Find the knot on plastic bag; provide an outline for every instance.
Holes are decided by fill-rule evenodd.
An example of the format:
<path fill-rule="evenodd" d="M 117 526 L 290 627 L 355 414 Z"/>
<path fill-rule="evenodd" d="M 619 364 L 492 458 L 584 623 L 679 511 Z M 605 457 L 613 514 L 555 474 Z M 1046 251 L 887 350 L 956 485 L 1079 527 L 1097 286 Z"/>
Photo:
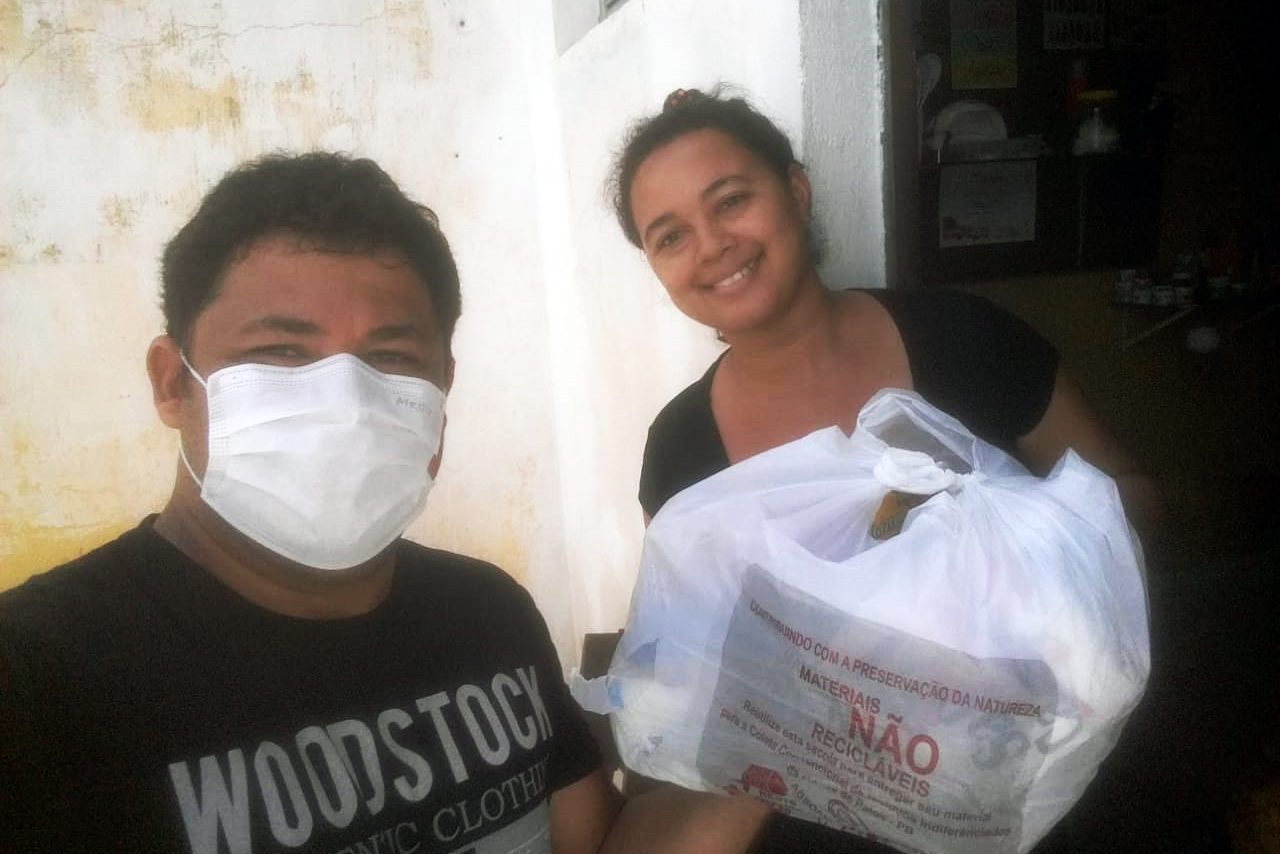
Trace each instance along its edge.
<path fill-rule="evenodd" d="M 926 453 L 893 447 L 886 449 L 872 471 L 878 481 L 890 489 L 912 494 L 926 495 L 953 489 L 959 486 L 964 476 L 942 466 Z"/>
<path fill-rule="evenodd" d="M 584 710 L 598 714 L 608 714 L 624 708 L 621 682 L 616 676 L 610 675 L 589 679 L 585 678 L 577 668 L 572 668 L 567 684 L 572 696 Z"/>

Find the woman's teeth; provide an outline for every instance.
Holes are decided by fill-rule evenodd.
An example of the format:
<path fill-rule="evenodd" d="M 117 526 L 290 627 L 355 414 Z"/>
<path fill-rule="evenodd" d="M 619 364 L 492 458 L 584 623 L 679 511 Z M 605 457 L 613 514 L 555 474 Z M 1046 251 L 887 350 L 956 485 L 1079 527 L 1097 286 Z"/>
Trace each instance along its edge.
<path fill-rule="evenodd" d="M 711 287 L 714 289 L 721 289 L 726 288 L 736 283 L 744 278 L 751 273 L 755 265 L 755 260 L 738 270 L 738 271 L 716 283 Z"/>

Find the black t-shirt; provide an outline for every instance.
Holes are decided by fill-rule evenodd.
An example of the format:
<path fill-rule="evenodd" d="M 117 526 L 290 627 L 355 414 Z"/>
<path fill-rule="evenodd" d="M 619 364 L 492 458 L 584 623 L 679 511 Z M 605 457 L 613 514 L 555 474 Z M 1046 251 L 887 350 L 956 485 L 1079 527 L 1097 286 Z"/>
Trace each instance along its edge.
<path fill-rule="evenodd" d="M 1053 389 L 1058 362 L 1056 350 L 1026 323 L 977 296 L 946 288 L 915 291 L 868 290 L 888 311 L 904 343 L 915 391 L 935 406 L 961 421 L 977 436 L 1007 450 L 1038 423 L 1047 408 Z M 718 359 L 699 380 L 687 387 L 664 407 L 650 427 L 644 454 L 639 493 L 641 505 L 650 516 L 678 492 L 730 465 L 711 407 L 711 386 Z"/>
<path fill-rule="evenodd" d="M 303 620 L 268 612 L 236 595 L 153 531 L 150 519 L 113 542 L 0 596 L 0 851 L 389 852 L 548 850 L 548 797 L 600 766 L 598 752 L 567 690 L 544 623 L 526 592 L 494 566 L 401 541 L 391 591 L 374 612 L 345 620 Z"/>

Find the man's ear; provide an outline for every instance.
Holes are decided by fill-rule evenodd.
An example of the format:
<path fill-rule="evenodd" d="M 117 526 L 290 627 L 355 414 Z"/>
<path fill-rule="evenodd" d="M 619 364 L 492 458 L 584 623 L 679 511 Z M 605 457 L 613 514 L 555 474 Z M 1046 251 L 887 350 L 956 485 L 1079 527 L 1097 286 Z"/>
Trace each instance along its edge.
<path fill-rule="evenodd" d="M 445 433 L 447 428 L 448 414 L 444 412 L 439 449 L 430 461 L 428 467 L 429 474 L 434 479 L 437 475 L 443 459 Z M 442 388 L 447 394 L 451 388 L 454 379 L 456 363 L 452 355 L 448 355 L 442 380 Z"/>
<path fill-rule="evenodd" d="M 444 413 L 439 448 L 437 452 L 428 463 L 428 472 L 433 480 L 437 477 L 440 466 L 443 460 L 444 450 L 445 433 L 447 428 L 447 413 Z"/>
<path fill-rule="evenodd" d="M 450 391 L 454 380 L 456 363 L 451 354 L 446 356 L 446 362 L 443 380 L 443 390 L 446 394 Z"/>
<path fill-rule="evenodd" d="M 152 341 L 147 351 L 146 366 L 152 388 L 154 405 L 162 423 L 175 430 L 182 426 L 182 403 L 187 381 L 187 370 L 182 360 L 180 347 L 176 341 L 167 335 L 159 335 Z"/>

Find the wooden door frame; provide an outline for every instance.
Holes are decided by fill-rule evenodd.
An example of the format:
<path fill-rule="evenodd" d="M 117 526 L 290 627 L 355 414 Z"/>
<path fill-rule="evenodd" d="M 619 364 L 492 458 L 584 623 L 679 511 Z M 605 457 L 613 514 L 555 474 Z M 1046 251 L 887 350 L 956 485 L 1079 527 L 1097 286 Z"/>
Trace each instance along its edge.
<path fill-rule="evenodd" d="M 919 0 L 880 0 L 880 15 L 885 85 L 884 96 L 885 113 L 883 147 L 885 168 L 884 196 L 886 287 L 911 288 L 919 285 L 919 116 L 916 101 L 916 28 L 919 12 Z"/>

